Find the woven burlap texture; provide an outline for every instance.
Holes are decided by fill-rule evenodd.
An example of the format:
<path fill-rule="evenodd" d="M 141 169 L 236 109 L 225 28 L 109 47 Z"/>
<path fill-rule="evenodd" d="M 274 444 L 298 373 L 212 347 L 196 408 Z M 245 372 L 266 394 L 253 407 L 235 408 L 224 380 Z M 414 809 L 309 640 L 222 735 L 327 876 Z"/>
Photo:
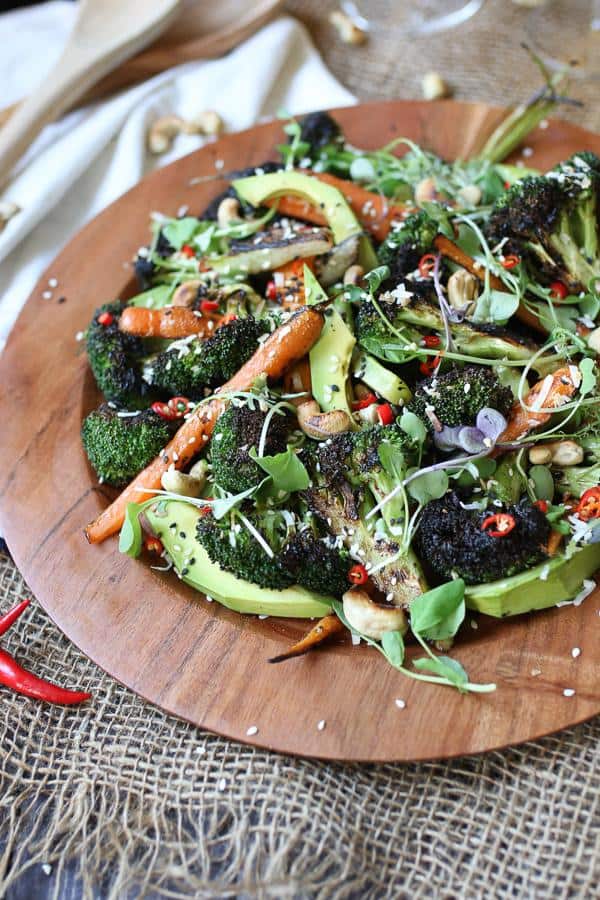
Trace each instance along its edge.
<path fill-rule="evenodd" d="M 0 897 L 24 882 L 29 871 L 50 865 L 49 882 L 56 900 L 64 895 L 67 871 L 78 879 L 74 896 L 119 899 L 132 897 L 389 898 L 597 898 L 600 872 L 600 720 L 513 750 L 439 764 L 367 766 L 344 766 L 297 760 L 231 743 L 165 716 L 105 676 L 64 638 L 38 606 L 32 606 L 4 644 L 35 672 L 93 692 L 93 703 L 82 709 L 66 710 L 43 706 L 3 692 L 0 719 Z M 523 98 L 537 82 L 536 70 L 519 48 L 528 12 L 502 0 L 491 2 L 461 30 L 402 43 L 393 32 L 378 34 L 365 49 L 341 46 L 325 18 L 336 2 L 289 2 L 290 10 L 306 22 L 332 71 L 361 98 L 419 97 L 422 72 L 436 68 L 450 81 L 458 98 L 503 103 Z M 584 110 L 565 109 L 566 116 L 591 128 L 600 128 L 600 110 L 592 82 L 574 81 L 570 93 L 586 101 Z M 2 612 L 28 592 L 11 560 L 0 555 L 0 608 Z M 394 3 L 362 3 L 362 9 L 385 12 L 393 22 Z M 552 4 L 559 28 L 572 4 Z"/>

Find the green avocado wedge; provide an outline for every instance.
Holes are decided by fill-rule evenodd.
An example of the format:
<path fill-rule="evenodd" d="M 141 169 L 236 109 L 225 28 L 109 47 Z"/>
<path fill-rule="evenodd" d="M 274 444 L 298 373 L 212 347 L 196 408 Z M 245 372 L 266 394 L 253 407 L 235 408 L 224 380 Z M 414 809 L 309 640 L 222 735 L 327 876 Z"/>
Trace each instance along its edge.
<path fill-rule="evenodd" d="M 411 401 L 412 394 L 409 388 L 401 378 L 385 367 L 371 355 L 363 351 L 358 351 L 353 358 L 353 376 L 362 381 L 369 387 L 376 391 L 386 400 L 396 405 L 404 405 Z"/>
<path fill-rule="evenodd" d="M 584 580 L 592 577 L 600 568 L 600 543 L 589 545 L 574 554 L 569 560 L 564 555 L 508 578 L 481 585 L 468 586 L 465 591 L 465 599 L 468 607 L 490 616 L 499 617 L 521 614 L 554 606 L 558 603 L 573 599 L 577 594 Z"/>
<path fill-rule="evenodd" d="M 173 562 L 175 570 L 184 582 L 230 609 L 240 613 L 297 618 L 320 618 L 330 613 L 330 599 L 314 593 L 300 586 L 294 586 L 281 590 L 265 589 L 236 577 L 213 563 L 196 539 L 196 526 L 201 514 L 197 508 L 186 502 L 169 500 L 161 502 L 162 513 L 158 515 L 154 506 L 146 508 L 144 515 L 147 525 L 160 540 Z M 176 528 L 170 527 L 175 522 Z"/>

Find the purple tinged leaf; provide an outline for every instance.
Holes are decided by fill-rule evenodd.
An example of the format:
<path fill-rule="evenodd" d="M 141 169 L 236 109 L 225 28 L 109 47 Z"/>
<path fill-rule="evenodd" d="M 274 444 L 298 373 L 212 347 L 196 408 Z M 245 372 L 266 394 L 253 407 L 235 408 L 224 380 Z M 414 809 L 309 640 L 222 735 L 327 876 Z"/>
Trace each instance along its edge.
<path fill-rule="evenodd" d="M 479 428 L 471 426 L 466 426 L 460 429 L 459 434 L 460 446 L 469 453 L 475 454 L 481 452 L 487 448 L 485 442 L 486 436 Z"/>
<path fill-rule="evenodd" d="M 443 426 L 442 430 L 434 433 L 433 439 L 437 448 L 443 451 L 449 451 L 461 447 L 460 439 L 459 436 L 462 426 L 453 427 L 447 426 Z"/>
<path fill-rule="evenodd" d="M 484 408 L 479 411 L 476 420 L 476 426 L 485 436 L 489 438 L 495 443 L 498 438 L 506 428 L 507 424 L 506 419 L 496 410 L 492 408 Z"/>

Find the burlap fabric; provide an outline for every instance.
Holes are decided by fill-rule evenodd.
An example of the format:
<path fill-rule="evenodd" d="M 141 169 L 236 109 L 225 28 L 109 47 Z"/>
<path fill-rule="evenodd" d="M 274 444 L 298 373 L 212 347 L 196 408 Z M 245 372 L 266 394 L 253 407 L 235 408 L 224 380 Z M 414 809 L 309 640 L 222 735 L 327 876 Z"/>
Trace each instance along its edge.
<path fill-rule="evenodd" d="M 0 721 L 0 897 L 40 897 L 40 878 L 48 878 L 46 896 L 88 898 L 170 897 L 351 898 L 591 898 L 600 896 L 600 720 L 510 751 L 438 764 L 369 766 L 343 766 L 296 760 L 227 742 L 164 715 L 118 685 L 69 644 L 39 607 L 32 607 L 4 644 L 34 671 L 93 691 L 94 703 L 80 710 L 63 710 L 39 705 L 2 691 Z M 330 2 L 290 2 L 290 9 L 307 22 L 333 72 L 361 97 L 419 96 L 419 74 L 434 67 L 450 78 L 458 97 L 503 102 L 519 97 L 534 83 L 534 70 L 518 48 L 525 13 L 507 2 L 490 2 L 479 16 L 458 31 L 400 46 L 395 36 L 379 36 L 368 51 L 340 46 L 323 20 Z M 0 611 L 27 595 L 27 589 L 10 559 L 0 554 Z M 577 121 L 600 129 L 600 112 L 591 83 L 575 82 L 574 94 L 589 101 L 584 111 L 568 111 Z"/>

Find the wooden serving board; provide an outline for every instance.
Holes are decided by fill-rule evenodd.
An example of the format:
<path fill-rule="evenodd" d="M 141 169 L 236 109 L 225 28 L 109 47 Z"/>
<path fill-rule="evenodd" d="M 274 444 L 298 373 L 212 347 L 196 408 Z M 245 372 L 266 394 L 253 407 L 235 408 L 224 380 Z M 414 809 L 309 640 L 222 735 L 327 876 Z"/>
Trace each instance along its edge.
<path fill-rule="evenodd" d="M 157 706 L 220 734 L 292 754 L 344 760 L 419 760 L 480 752 L 531 739 L 579 722 L 600 712 L 599 591 L 581 604 L 501 621 L 469 616 L 453 653 L 477 682 L 497 681 L 498 689 L 494 694 L 462 696 L 452 690 L 406 680 L 373 651 L 344 642 L 275 667 L 266 662 L 305 629 L 305 623 L 235 615 L 182 585 L 173 574 L 162 575 L 118 553 L 116 539 L 94 547 L 87 545 L 82 529 L 107 503 L 111 492 L 96 483 L 79 444 L 80 422 L 100 399 L 75 333 L 84 328 L 97 304 L 135 293 L 131 269 L 124 266 L 148 238 L 148 215 L 156 209 L 173 216 L 182 204 L 197 212 L 224 186 L 217 181 L 190 186 L 192 178 L 213 174 L 218 160 L 226 171 L 273 158 L 273 146 L 282 138 L 279 122 L 227 137 L 149 176 L 85 227 L 44 273 L 15 326 L 0 362 L 0 441 L 3 463 L 0 469 L 0 525 L 18 565 L 38 599 L 61 629 L 106 671 Z M 398 101 L 365 105 L 335 112 L 352 144 L 374 148 L 402 134 L 450 158 L 468 155 L 484 131 L 497 121 L 498 111 L 482 105 Z M 554 121 L 527 140 L 534 153 L 526 162 L 544 169 L 581 148 L 600 150 L 600 138 L 570 124 Z M 42 297 L 50 277 L 59 280 L 51 301 Z M 575 689 L 574 696 L 564 697 L 564 688 Z M 571 652 L 575 646 L 582 651 L 576 660 Z M 259 733 L 246 736 L 253 725 Z"/>

